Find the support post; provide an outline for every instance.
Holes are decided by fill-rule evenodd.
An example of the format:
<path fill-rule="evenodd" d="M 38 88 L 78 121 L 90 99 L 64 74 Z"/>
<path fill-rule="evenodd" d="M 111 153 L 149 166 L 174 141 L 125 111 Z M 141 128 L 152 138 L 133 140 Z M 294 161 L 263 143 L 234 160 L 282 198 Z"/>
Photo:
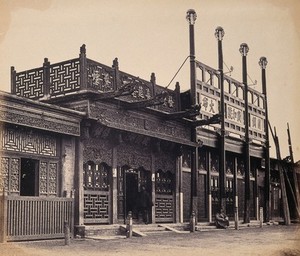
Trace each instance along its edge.
<path fill-rule="evenodd" d="M 226 213 L 226 193 L 225 189 L 226 185 L 226 162 L 225 139 L 225 113 L 224 90 L 224 82 L 223 61 L 222 40 L 225 33 L 222 27 L 217 27 L 215 31 L 215 35 L 218 41 L 218 63 L 220 75 L 219 83 L 220 87 L 221 94 L 220 97 L 220 103 L 221 125 L 221 131 L 219 140 L 220 142 L 220 149 L 219 153 L 220 159 L 219 169 L 220 189 L 220 203 L 219 207 L 224 210 L 224 213 Z"/>
<path fill-rule="evenodd" d="M 0 224 L 2 227 L 0 230 L 0 243 L 4 243 L 7 242 L 7 206 L 7 195 L 5 189 L 3 189 L 3 192 L 1 196 L 0 194 Z"/>
<path fill-rule="evenodd" d="M 48 58 L 44 58 L 43 69 L 43 88 L 44 92 L 43 93 L 43 97 L 46 99 L 50 98 L 50 61 L 49 63 Z"/>
<path fill-rule="evenodd" d="M 196 228 L 196 221 L 195 212 L 193 211 L 190 218 L 190 232 L 195 232 Z"/>
<path fill-rule="evenodd" d="M 80 48 L 80 53 L 79 57 L 80 65 L 80 88 L 83 89 L 87 89 L 88 86 L 87 81 L 87 67 L 86 50 L 86 46 L 84 43 Z"/>
<path fill-rule="evenodd" d="M 70 229 L 69 225 L 67 221 L 65 221 L 64 224 L 64 231 L 65 245 L 70 245 Z"/>
<path fill-rule="evenodd" d="M 11 66 L 11 92 L 12 94 L 16 94 L 16 71 L 14 66 Z"/>
<path fill-rule="evenodd" d="M 239 230 L 239 220 L 238 211 L 238 207 L 235 206 L 234 209 L 234 218 L 235 226 L 235 230 Z"/>
<path fill-rule="evenodd" d="M 268 62 L 267 61 L 266 57 L 261 57 L 259 61 L 259 64 L 262 70 L 262 90 L 263 94 L 265 97 L 265 105 L 264 103 L 265 111 L 265 149 L 265 172 L 264 193 L 264 199 L 265 197 L 264 206 L 264 220 L 265 222 L 269 222 L 270 218 L 270 167 L 270 154 L 269 150 L 270 146 L 269 138 L 268 115 L 268 104 L 267 100 L 266 79 L 266 67 Z"/>
<path fill-rule="evenodd" d="M 250 223 L 250 147 L 249 142 L 250 144 L 249 135 L 249 127 L 248 98 L 248 94 L 247 73 L 247 59 L 246 59 L 249 48 L 247 44 L 244 43 L 240 45 L 240 49 L 239 50 L 242 56 L 242 72 L 244 88 L 245 113 L 244 119 L 245 129 L 244 153 L 245 159 L 245 194 L 244 215 L 244 223 Z"/>
<path fill-rule="evenodd" d="M 260 207 L 259 214 L 260 218 L 259 216 L 260 224 L 260 228 L 264 227 L 263 226 L 263 222 L 264 218 L 263 214 L 264 216 L 263 211 L 264 213 L 263 208 L 264 207 Z"/>
<path fill-rule="evenodd" d="M 126 226 L 126 238 L 131 238 L 132 236 L 133 223 L 132 222 L 132 213 L 133 212 L 129 211 L 127 216 L 126 223 L 127 221 Z"/>
<path fill-rule="evenodd" d="M 194 9 L 189 9 L 187 12 L 186 18 L 189 23 L 189 31 L 190 53 L 190 102 L 191 106 L 195 106 L 197 102 L 196 95 L 196 69 L 195 54 L 194 31 L 194 25 L 197 18 L 197 15 Z M 198 213 L 198 200 L 197 195 L 198 173 L 198 147 L 193 147 L 191 150 L 191 202 L 190 213 L 194 212 L 197 219 Z M 191 127 L 191 142 L 197 142 L 197 127 Z"/>

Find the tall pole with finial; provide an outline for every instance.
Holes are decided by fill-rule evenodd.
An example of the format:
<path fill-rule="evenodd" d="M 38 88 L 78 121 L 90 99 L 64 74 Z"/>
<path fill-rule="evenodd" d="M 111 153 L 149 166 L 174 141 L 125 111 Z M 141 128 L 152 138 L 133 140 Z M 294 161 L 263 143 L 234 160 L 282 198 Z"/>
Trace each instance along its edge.
<path fill-rule="evenodd" d="M 261 57 L 259 61 L 259 64 L 261 68 L 262 72 L 262 91 L 265 98 L 264 109 L 265 107 L 265 161 L 265 180 L 264 184 L 265 190 L 264 196 L 265 200 L 264 205 L 264 220 L 265 222 L 269 222 L 270 218 L 270 152 L 269 148 L 270 148 L 269 134 L 268 123 L 269 123 L 268 116 L 268 104 L 267 100 L 266 79 L 266 67 L 268 62 L 266 57 Z"/>
<path fill-rule="evenodd" d="M 217 38 L 218 44 L 218 67 L 220 75 L 219 83 L 221 92 L 220 99 L 221 124 L 220 145 L 220 165 L 219 169 L 220 185 L 220 206 L 224 211 L 226 214 L 226 193 L 225 189 L 226 183 L 226 171 L 225 173 L 226 166 L 226 162 L 225 139 L 225 113 L 224 90 L 224 81 L 223 62 L 223 58 L 222 41 L 225 33 L 222 27 L 218 26 L 215 30 L 215 37 Z"/>
<path fill-rule="evenodd" d="M 196 69 L 195 54 L 194 31 L 194 25 L 197 18 L 197 15 L 194 9 L 189 9 L 186 14 L 186 18 L 189 23 L 189 31 L 190 53 L 190 105 L 194 107 L 197 103 L 196 96 Z M 192 147 L 191 158 L 191 203 L 190 212 L 191 216 L 194 212 L 197 222 L 198 210 L 197 188 L 198 172 L 198 147 Z M 194 126 L 191 129 L 191 139 L 193 142 L 197 142 L 197 130 Z"/>
<path fill-rule="evenodd" d="M 245 192 L 244 213 L 244 223 L 250 223 L 250 147 L 249 142 L 250 144 L 249 135 L 249 118 L 248 107 L 249 109 L 248 102 L 248 94 L 247 73 L 247 54 L 249 50 L 248 44 L 244 43 L 243 42 L 240 46 L 239 50 L 242 56 L 242 74 L 244 87 L 244 91 L 245 113 L 244 119 L 245 129 L 244 154 L 245 166 Z"/>

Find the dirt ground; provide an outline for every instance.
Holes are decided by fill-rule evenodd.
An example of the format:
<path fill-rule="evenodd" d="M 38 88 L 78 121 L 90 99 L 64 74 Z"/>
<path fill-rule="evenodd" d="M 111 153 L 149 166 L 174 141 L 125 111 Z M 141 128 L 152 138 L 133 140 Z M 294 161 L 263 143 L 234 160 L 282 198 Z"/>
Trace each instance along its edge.
<path fill-rule="evenodd" d="M 249 255 L 296 256 L 300 255 L 300 225 L 280 226 L 270 226 L 262 228 L 248 228 L 240 230 L 232 230 L 200 231 L 193 233 L 180 234 L 172 233 L 156 235 L 152 235 L 140 238 L 139 237 L 116 239 L 102 239 L 98 240 L 86 239 L 73 239 L 68 247 L 62 239 L 57 240 L 5 243 L 0 245 L 0 255 L 7 256 L 77 256 L 86 255 L 90 256 L 103 255 L 111 256 L 112 255 L 119 256 L 129 255 L 136 256 L 149 255 L 153 256 L 164 255 L 176 256 L 209 255 Z"/>

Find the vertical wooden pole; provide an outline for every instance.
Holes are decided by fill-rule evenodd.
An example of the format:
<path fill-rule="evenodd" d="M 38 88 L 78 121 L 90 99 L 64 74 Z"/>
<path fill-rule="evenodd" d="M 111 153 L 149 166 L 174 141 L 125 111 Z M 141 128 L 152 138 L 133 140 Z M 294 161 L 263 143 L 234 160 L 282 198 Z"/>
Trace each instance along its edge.
<path fill-rule="evenodd" d="M 44 98 L 49 98 L 50 96 L 50 63 L 47 58 L 44 59 L 43 68 L 43 94 Z"/>
<path fill-rule="evenodd" d="M 83 89 L 87 89 L 88 85 L 87 68 L 86 49 L 86 45 L 84 43 L 80 48 L 80 53 L 79 57 L 80 65 L 80 88 Z"/>
<path fill-rule="evenodd" d="M 244 43 L 240 45 L 240 52 L 242 55 L 242 72 L 244 88 L 244 92 L 245 112 L 244 118 L 245 130 L 244 153 L 245 163 L 245 194 L 244 215 L 244 223 L 250 223 L 250 147 L 249 142 L 250 144 L 249 135 L 249 117 L 248 94 L 247 73 L 247 54 L 249 50 L 249 48 L 247 44 Z"/>
<path fill-rule="evenodd" d="M 220 75 L 219 84 L 221 93 L 220 98 L 220 112 L 222 117 L 221 124 L 221 132 L 219 140 L 220 144 L 219 154 L 220 158 L 219 170 L 220 188 L 220 209 L 222 208 L 226 214 L 226 193 L 225 189 L 226 185 L 226 162 L 225 139 L 225 115 L 224 82 L 223 63 L 223 59 L 222 40 L 224 35 L 224 31 L 222 27 L 217 27 L 215 34 L 215 35 L 218 40 L 218 69 L 220 73 Z"/>
<path fill-rule="evenodd" d="M 7 216 L 7 201 L 6 192 L 3 188 L 3 192 L 1 196 L 0 194 L 0 226 L 1 224 L 0 233 L 0 243 L 5 243 L 7 240 Z"/>
<path fill-rule="evenodd" d="M 117 166 L 117 146 L 114 146 L 112 150 L 112 177 L 111 182 L 112 180 L 111 193 L 112 198 L 111 203 L 111 221 L 110 219 L 111 224 L 117 223 L 117 209 L 118 201 L 117 193 L 118 195 L 117 182 L 117 178 L 118 173 Z M 121 134 L 120 135 L 121 137 Z"/>
<path fill-rule="evenodd" d="M 16 71 L 14 66 L 11 66 L 11 92 L 12 94 L 16 94 Z"/>
<path fill-rule="evenodd" d="M 283 169 L 281 165 L 281 156 L 279 142 L 276 132 L 276 130 L 274 127 L 274 134 L 272 131 L 273 140 L 274 138 L 274 143 L 276 148 L 276 152 L 278 163 L 279 172 L 280 178 L 280 183 L 282 195 L 283 209 L 284 216 L 284 220 L 286 225 L 290 225 L 290 217 L 289 208 L 286 191 L 285 181 L 283 171 Z"/>
<path fill-rule="evenodd" d="M 266 84 L 266 67 L 268 62 L 267 61 L 266 57 L 261 57 L 259 61 L 259 64 L 262 70 L 262 90 L 263 94 L 265 97 L 264 105 L 265 111 L 265 121 L 264 126 L 265 124 L 265 153 L 264 151 L 265 157 L 265 173 L 264 192 L 264 220 L 265 222 L 269 222 L 270 218 L 270 188 L 271 190 L 270 183 L 270 144 L 269 140 L 268 111 L 267 91 Z"/>

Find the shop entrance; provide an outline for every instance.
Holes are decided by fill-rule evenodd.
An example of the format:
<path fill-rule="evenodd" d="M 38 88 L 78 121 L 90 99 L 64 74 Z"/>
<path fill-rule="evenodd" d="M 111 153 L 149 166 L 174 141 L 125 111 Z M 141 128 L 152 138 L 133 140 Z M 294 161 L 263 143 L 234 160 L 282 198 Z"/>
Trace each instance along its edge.
<path fill-rule="evenodd" d="M 21 161 L 21 172 L 20 187 L 21 187 L 20 191 L 20 195 L 23 196 L 38 196 L 38 161 L 33 159 L 22 158 Z"/>
<path fill-rule="evenodd" d="M 133 218 L 136 219 L 138 218 L 138 175 L 137 171 L 132 170 L 131 172 L 127 171 L 125 174 L 125 212 L 127 217 L 129 211 L 133 212 L 132 213 Z"/>
<path fill-rule="evenodd" d="M 120 198 L 119 202 L 123 201 L 123 206 L 118 209 L 118 213 L 119 217 L 123 217 L 125 223 L 129 211 L 133 212 L 132 213 L 133 221 L 137 222 L 141 220 L 140 203 L 140 194 L 141 188 L 143 185 L 150 196 L 152 192 L 151 173 L 143 168 L 142 167 L 135 169 L 131 168 L 127 166 L 122 166 L 122 173 L 119 179 L 120 184 L 119 188 L 119 192 Z"/>

